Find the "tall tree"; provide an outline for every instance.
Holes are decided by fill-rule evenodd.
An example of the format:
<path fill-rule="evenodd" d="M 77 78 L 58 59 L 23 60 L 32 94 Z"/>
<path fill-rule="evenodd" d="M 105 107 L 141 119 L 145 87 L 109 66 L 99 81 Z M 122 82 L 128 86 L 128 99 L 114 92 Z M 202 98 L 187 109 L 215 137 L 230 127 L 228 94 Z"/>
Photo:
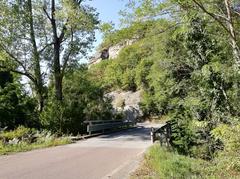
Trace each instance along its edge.
<path fill-rule="evenodd" d="M 218 0 L 214 1 L 208 0 L 164 0 L 142 0 L 138 1 L 130 0 L 126 7 L 130 8 L 130 11 L 122 11 L 121 13 L 124 17 L 124 22 L 142 21 L 143 20 L 155 19 L 161 17 L 165 17 L 169 18 L 174 17 L 177 23 L 183 23 L 184 18 L 179 18 L 182 14 L 187 15 L 184 17 L 196 16 L 196 14 L 201 14 L 209 19 L 216 24 L 227 34 L 229 43 L 232 49 L 233 55 L 235 62 L 235 66 L 239 71 L 240 65 L 240 54 L 239 39 L 239 35 L 237 31 L 239 27 L 240 11 L 239 6 L 239 2 L 235 0 L 223 0 L 225 1 Z"/>
<path fill-rule="evenodd" d="M 32 2 L 33 1 L 29 0 L 25 2 L 15 1 L 1 1 L 0 4 L 1 17 L 0 18 L 0 36 L 1 40 L 0 45 L 0 53 L 1 57 L 0 64 L 0 68 L 8 70 L 25 76 L 33 83 L 36 94 L 38 101 L 38 108 L 41 112 L 43 107 L 44 101 L 44 95 L 43 78 L 40 65 L 41 62 L 40 51 L 36 41 L 40 40 L 36 38 L 37 24 L 39 24 L 38 16 L 34 15 L 33 12 Z"/>
<path fill-rule="evenodd" d="M 91 45 L 95 38 L 94 31 L 97 27 L 98 22 L 97 18 L 97 14 L 93 8 L 85 4 L 84 5 L 84 0 L 61 0 L 43 1 L 44 0 L 9 1 L 5 0 L 0 2 L 1 17 L 0 18 L 0 34 L 1 40 L 0 45 L 1 59 L 0 67 L 25 76 L 29 78 L 34 85 L 34 89 L 38 98 L 40 111 L 42 110 L 44 102 L 44 84 L 46 75 L 50 72 L 53 74 L 55 86 L 55 95 L 57 100 L 61 101 L 63 97 L 62 90 L 62 81 L 66 70 L 72 65 L 76 65 L 83 54 L 84 56 Z M 51 70 L 47 70 L 49 66 Z"/>
<path fill-rule="evenodd" d="M 181 1 L 174 1 L 180 6 L 181 10 L 185 11 L 189 13 L 193 12 L 195 13 L 200 11 L 200 12 L 205 14 L 210 18 L 216 22 L 225 32 L 228 36 L 228 39 L 232 49 L 233 55 L 235 61 L 235 65 L 239 71 L 240 65 L 240 60 L 239 39 L 237 31 L 239 27 L 239 21 L 240 17 L 239 4 L 237 1 L 231 0 L 217 1 L 219 0 L 212 2 L 214 1 L 191 0 L 191 1 L 187 0 L 183 0 Z"/>
<path fill-rule="evenodd" d="M 84 0 L 65 0 L 61 1 L 51 0 L 51 3 L 45 2 L 43 9 L 44 13 L 48 20 L 49 25 L 51 28 L 51 32 L 48 37 L 53 45 L 53 55 L 51 61 L 52 66 L 53 66 L 52 70 L 54 75 L 55 95 L 57 100 L 61 101 L 63 99 L 62 86 L 62 82 L 66 69 L 70 63 L 74 63 L 80 58 L 79 55 L 85 54 L 87 49 L 88 49 L 95 38 L 94 31 L 97 27 L 98 22 L 97 18 L 97 14 L 95 13 L 95 9 L 83 4 Z"/>

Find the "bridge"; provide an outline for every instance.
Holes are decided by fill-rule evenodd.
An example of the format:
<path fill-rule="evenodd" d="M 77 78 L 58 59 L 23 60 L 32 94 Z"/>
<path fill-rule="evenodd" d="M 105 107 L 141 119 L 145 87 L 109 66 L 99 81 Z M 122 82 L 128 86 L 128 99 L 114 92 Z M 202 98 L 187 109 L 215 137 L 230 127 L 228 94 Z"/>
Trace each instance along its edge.
<path fill-rule="evenodd" d="M 155 125 L 148 123 L 143 123 L 138 125 L 138 127 L 109 134 L 102 135 L 84 140 L 79 141 L 73 144 L 44 149 L 37 150 L 0 157 L 0 178 L 3 179 L 50 179 L 54 178 L 63 179 L 69 178 L 74 179 L 85 178 L 83 179 L 127 178 L 130 173 L 135 170 L 143 153 L 152 143 L 150 133 L 152 127 L 159 127 L 159 125 Z"/>

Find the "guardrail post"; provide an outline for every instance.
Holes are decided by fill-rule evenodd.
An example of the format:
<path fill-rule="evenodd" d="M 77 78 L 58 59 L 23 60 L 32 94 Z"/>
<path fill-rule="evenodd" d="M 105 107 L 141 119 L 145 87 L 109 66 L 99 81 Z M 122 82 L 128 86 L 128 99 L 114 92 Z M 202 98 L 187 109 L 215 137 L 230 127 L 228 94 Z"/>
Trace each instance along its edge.
<path fill-rule="evenodd" d="M 86 127 L 88 127 L 89 135 L 93 134 L 92 133 L 90 129 L 89 129 L 92 124 L 92 122 L 90 121 L 88 126 Z"/>
<path fill-rule="evenodd" d="M 171 125 L 168 121 L 167 126 L 167 146 L 170 147 L 170 143 L 171 133 Z"/>

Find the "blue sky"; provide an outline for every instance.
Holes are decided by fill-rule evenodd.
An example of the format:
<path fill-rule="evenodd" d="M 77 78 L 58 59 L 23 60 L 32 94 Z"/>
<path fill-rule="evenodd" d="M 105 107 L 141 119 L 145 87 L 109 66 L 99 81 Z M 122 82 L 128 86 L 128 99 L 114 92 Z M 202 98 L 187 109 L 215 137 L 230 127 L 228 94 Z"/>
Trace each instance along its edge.
<path fill-rule="evenodd" d="M 87 1 L 87 4 L 97 9 L 97 11 L 99 14 L 99 19 L 104 22 L 112 22 L 118 27 L 120 23 L 119 18 L 120 17 L 118 13 L 119 11 L 124 9 L 125 5 L 128 0 L 90 0 L 92 1 Z M 96 36 L 97 40 L 94 45 L 95 47 L 101 43 L 102 39 L 101 35 L 98 31 L 96 34 Z"/>

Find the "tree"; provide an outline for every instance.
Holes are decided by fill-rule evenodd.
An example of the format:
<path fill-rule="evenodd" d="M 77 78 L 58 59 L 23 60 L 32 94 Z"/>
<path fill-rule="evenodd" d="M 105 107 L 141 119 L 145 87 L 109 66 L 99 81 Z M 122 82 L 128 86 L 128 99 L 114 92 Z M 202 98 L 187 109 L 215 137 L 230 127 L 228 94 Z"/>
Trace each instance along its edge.
<path fill-rule="evenodd" d="M 51 61 L 50 61 L 53 66 L 52 70 L 54 75 L 55 91 L 55 95 L 57 100 L 62 101 L 63 97 L 62 90 L 62 82 L 66 69 L 70 63 L 73 63 L 81 57 L 78 56 L 85 54 L 87 49 L 90 48 L 91 43 L 94 41 L 94 31 L 97 27 L 96 25 L 98 24 L 97 15 L 94 9 L 88 6 L 83 4 L 84 0 L 70 0 L 58 1 L 52 0 L 51 3 L 44 2 L 43 10 L 47 21 L 44 22 L 51 27 L 51 32 L 47 36 L 50 40 L 50 44 L 54 45 L 53 46 L 53 55 Z"/>
<path fill-rule="evenodd" d="M 126 5 L 126 9 L 120 11 L 120 15 L 124 18 L 121 19 L 123 25 L 129 25 L 133 23 L 134 22 L 140 22 L 153 20 L 157 18 L 161 18 L 163 16 L 167 14 L 171 11 L 172 7 L 169 6 L 169 2 L 168 1 L 156 0 L 129 0 L 127 4 Z"/>
<path fill-rule="evenodd" d="M 37 38 L 36 35 L 40 33 L 36 25 L 41 24 L 41 18 L 33 13 L 32 0 L 25 1 L 27 2 L 11 1 L 12 2 L 4 1 L 0 1 L 0 9 L 2 13 L 0 20 L 0 35 L 1 39 L 0 46 L 0 68 L 5 69 L 18 74 L 26 76 L 34 85 L 34 90 L 36 94 L 38 101 L 38 108 L 41 112 L 44 104 L 44 98 L 43 75 L 41 72 L 41 52 L 40 47 L 37 46 L 37 41 L 42 39 Z"/>
<path fill-rule="evenodd" d="M 91 46 L 95 38 L 94 31 L 97 27 L 98 22 L 97 18 L 97 14 L 94 9 L 85 4 L 83 0 L 67 0 L 37 1 L 33 0 L 21 1 L 16 0 L 11 2 L 5 1 L 1 1 L 1 9 L 2 15 L 0 19 L 0 28 L 1 44 L 0 42 L 1 62 L 0 67 L 25 76 L 34 84 L 34 89 L 38 98 L 39 104 L 39 111 L 42 111 L 44 100 L 44 83 L 49 72 L 53 74 L 54 78 L 56 99 L 60 101 L 63 99 L 62 88 L 62 80 L 67 69 L 73 65 L 78 64 L 79 60 L 87 51 Z M 50 70 L 46 69 L 50 66 Z M 42 73 L 43 70 L 47 72 Z"/>
<path fill-rule="evenodd" d="M 86 132 L 86 126 L 84 123 L 85 120 L 108 120 L 112 118 L 112 109 L 111 100 L 104 95 L 104 91 L 100 86 L 93 82 L 86 66 L 79 66 L 81 67 L 76 69 L 72 72 L 68 72 L 65 77 L 63 81 L 63 90 L 65 95 L 63 102 L 54 102 L 50 101 L 44 109 L 43 113 L 41 113 L 41 120 L 43 125 L 50 130 L 57 132 L 64 133 L 68 133 L 77 134 Z"/>
<path fill-rule="evenodd" d="M 205 15 L 216 23 L 228 36 L 228 41 L 232 49 L 233 55 L 235 62 L 235 69 L 239 70 L 240 66 L 240 60 L 239 37 L 237 31 L 239 27 L 239 22 L 240 14 L 239 5 L 238 1 L 230 0 L 226 0 L 222 1 L 218 0 L 214 2 L 210 0 L 206 1 L 200 0 L 167 0 L 163 1 L 159 0 L 143 0 L 139 1 L 129 0 L 127 6 L 130 10 L 130 14 L 128 11 L 122 11 L 121 13 L 123 16 L 126 23 L 145 20 L 168 17 L 168 18 L 173 17 L 176 21 L 176 25 L 180 23 L 180 24 L 185 23 L 184 18 L 180 18 L 184 13 L 185 17 L 193 17 L 199 14 Z"/>
<path fill-rule="evenodd" d="M 233 55 L 234 57 L 237 70 L 239 70 L 240 64 L 240 54 L 239 47 L 238 43 L 239 39 L 237 31 L 238 27 L 239 29 L 239 24 L 238 22 L 240 18 L 240 15 L 238 7 L 237 0 L 236 2 L 232 0 L 217 1 L 211 2 L 213 1 L 192 0 L 193 1 L 184 0 L 180 1 L 174 1 L 182 8 L 180 9 L 189 13 L 189 16 L 191 12 L 198 12 L 199 10 L 217 23 L 218 23 L 221 28 L 228 34 L 228 40 L 232 48 Z"/>

